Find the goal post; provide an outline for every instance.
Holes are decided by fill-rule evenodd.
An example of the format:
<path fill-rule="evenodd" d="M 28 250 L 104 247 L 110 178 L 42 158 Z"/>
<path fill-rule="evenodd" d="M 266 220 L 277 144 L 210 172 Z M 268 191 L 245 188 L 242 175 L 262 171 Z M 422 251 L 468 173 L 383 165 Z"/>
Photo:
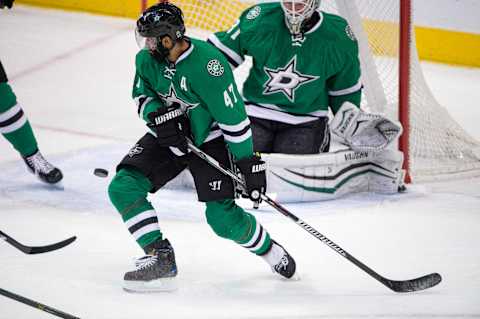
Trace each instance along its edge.
<path fill-rule="evenodd" d="M 410 84 L 411 46 L 412 40 L 411 34 L 412 28 L 412 13 L 411 0 L 400 0 L 400 18 L 399 31 L 400 35 L 399 40 L 399 76 L 398 80 L 399 86 L 398 118 L 404 129 L 399 139 L 399 150 L 404 153 L 404 159 L 403 168 L 406 172 L 405 179 L 406 184 L 411 182 L 410 157 L 409 137 L 410 137 Z"/>
<path fill-rule="evenodd" d="M 420 64 L 416 46 L 413 19 L 414 12 L 411 0 L 321 0 L 321 10 L 340 15 L 348 21 L 359 42 L 359 56 L 361 61 L 363 90 L 362 107 L 368 111 L 379 112 L 402 123 L 404 130 L 398 144 L 405 157 L 405 169 L 407 173 L 407 182 L 426 181 L 480 175 L 480 142 L 473 138 L 452 118 L 444 107 L 438 103 L 425 80 Z M 182 8 L 188 29 L 202 29 L 204 34 L 227 29 L 234 23 L 243 10 L 260 2 L 271 2 L 271 0 L 263 1 L 239 0 L 170 0 Z M 155 0 L 140 0 L 143 7 L 153 4 Z M 243 69 L 240 78 L 246 79 L 248 70 Z"/>

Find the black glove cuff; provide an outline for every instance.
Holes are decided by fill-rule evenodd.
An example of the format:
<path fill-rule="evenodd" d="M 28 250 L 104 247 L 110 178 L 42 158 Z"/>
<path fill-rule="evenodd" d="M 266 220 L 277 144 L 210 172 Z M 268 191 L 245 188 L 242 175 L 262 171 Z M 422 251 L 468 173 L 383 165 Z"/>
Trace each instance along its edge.
<path fill-rule="evenodd" d="M 158 144 L 163 147 L 173 146 L 179 148 L 184 153 L 188 152 L 186 137 L 190 137 L 190 129 L 188 117 L 183 113 L 179 107 L 171 106 L 159 108 L 156 112 L 152 112 L 147 115 L 150 122 L 146 125 L 154 130 L 157 136 Z"/>
<path fill-rule="evenodd" d="M 249 175 L 256 174 L 261 172 L 266 171 L 266 164 L 259 156 L 253 155 L 252 157 L 246 158 L 236 161 L 236 164 L 240 171 L 243 175 Z"/>
<path fill-rule="evenodd" d="M 257 202 L 261 201 L 261 195 L 265 193 L 266 189 L 266 163 L 258 156 L 252 156 L 252 157 L 243 159 L 236 162 L 236 164 L 242 174 L 244 178 L 246 189 L 244 190 L 246 194 L 252 201 Z"/>

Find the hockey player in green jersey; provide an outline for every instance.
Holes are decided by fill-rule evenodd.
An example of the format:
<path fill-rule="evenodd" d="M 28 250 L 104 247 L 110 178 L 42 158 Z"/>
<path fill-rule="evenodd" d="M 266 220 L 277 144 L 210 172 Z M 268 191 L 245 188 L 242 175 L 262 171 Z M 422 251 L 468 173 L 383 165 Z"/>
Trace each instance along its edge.
<path fill-rule="evenodd" d="M 253 63 L 243 88 L 243 95 L 252 126 L 254 150 L 266 153 L 311 154 L 329 151 L 330 135 L 328 124 L 328 113 L 330 109 L 336 115 L 355 114 L 357 120 L 349 122 L 353 125 L 362 121 L 358 116 L 363 113 L 359 108 L 361 99 L 362 85 L 357 41 L 347 22 L 339 16 L 320 11 L 320 0 L 280 0 L 282 1 L 256 5 L 242 13 L 238 21 L 227 31 L 214 33 L 207 40 L 217 47 L 227 58 L 232 66 L 236 67 L 243 63 L 246 56 L 252 56 Z M 377 126 L 383 119 L 370 117 L 369 127 L 361 133 L 354 132 L 362 137 L 374 135 L 367 146 L 382 148 L 386 146 L 385 140 L 392 141 L 387 128 Z M 358 145 L 350 145 L 351 138 L 337 127 L 332 127 L 332 132 L 345 140 L 347 145 L 353 148 Z"/>
<path fill-rule="evenodd" d="M 30 172 L 38 176 L 41 181 L 50 184 L 58 183 L 63 177 L 61 171 L 48 162 L 42 155 L 38 148 L 37 141 L 35 137 L 31 126 L 27 118 L 20 105 L 17 101 L 16 96 L 8 82 L 8 79 L 5 71 L 0 61 L 0 132 L 20 154 L 25 162 Z M 0 0 L 0 8 L 8 7 L 12 8 L 13 0 Z"/>
<path fill-rule="evenodd" d="M 392 194 L 403 188 L 402 162 L 404 154 L 387 148 L 400 135 L 401 127 L 381 115 L 364 112 L 360 108 L 362 88 L 357 39 L 346 20 L 339 16 L 320 11 L 320 0 L 281 0 L 277 2 L 258 4 L 244 11 L 234 25 L 227 31 L 218 32 L 209 36 L 208 41 L 221 51 L 234 68 L 242 64 L 248 55 L 252 58 L 252 66 L 243 87 L 243 96 L 251 123 L 255 151 L 266 153 L 264 157 L 270 167 L 266 178 L 274 183 L 277 199 L 290 201 L 334 199 L 345 194 L 369 191 Z M 337 140 L 348 148 L 328 154 L 332 134 Z M 329 111 L 335 115 L 329 125 Z M 309 157 L 302 154 L 317 154 Z M 373 166 L 372 170 L 361 169 Z"/>
<path fill-rule="evenodd" d="M 244 177 L 247 188 L 245 195 L 257 202 L 259 198 L 255 195 L 266 191 L 266 183 L 264 162 L 253 153 L 250 124 L 227 61 L 220 52 L 208 43 L 185 36 L 185 28 L 181 10 L 173 4 L 164 2 L 148 8 L 138 20 L 136 31 L 137 42 L 142 50 L 136 55 L 136 72 L 133 88 L 133 97 L 136 102 L 140 118 L 146 121 L 151 131 L 141 138 L 117 167 L 117 173 L 109 186 L 109 196 L 113 204 L 119 212 L 129 231 L 146 254 L 137 261 L 137 269 L 126 273 L 124 277 L 124 288 L 129 291 L 153 291 L 170 290 L 177 271 L 173 247 L 163 234 L 158 223 L 157 213 L 147 198 L 148 193 L 154 193 L 188 167 L 193 176 L 199 201 L 206 203 L 206 220 L 217 235 L 233 241 L 264 259 L 275 272 L 289 279 L 295 275 L 295 262 L 285 249 L 270 238 L 269 234 L 257 221 L 255 217 L 236 205 L 234 198 L 234 186 L 232 180 L 193 154 L 188 152 L 187 138 L 227 167 L 232 156 Z"/>

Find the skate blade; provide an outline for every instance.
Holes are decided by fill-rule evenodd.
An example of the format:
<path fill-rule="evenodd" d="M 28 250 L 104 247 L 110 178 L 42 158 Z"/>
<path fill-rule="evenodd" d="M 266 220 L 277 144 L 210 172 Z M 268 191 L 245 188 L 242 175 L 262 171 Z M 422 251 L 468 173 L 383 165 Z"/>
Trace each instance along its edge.
<path fill-rule="evenodd" d="M 288 281 L 297 281 L 301 280 L 301 278 L 298 272 L 295 272 L 292 277 L 288 278 L 282 277 L 283 280 Z"/>
<path fill-rule="evenodd" d="M 278 273 L 274 271 L 271 272 L 273 273 L 281 279 L 279 280 L 286 281 L 297 281 L 301 280 L 301 278 L 298 272 L 296 271 L 291 278 L 287 278 Z"/>
<path fill-rule="evenodd" d="M 290 281 L 297 281 L 301 280 L 301 277 L 299 273 L 297 272 L 296 271 L 292 277 L 287 280 Z"/>
<path fill-rule="evenodd" d="M 153 280 L 147 282 L 141 281 L 124 281 L 123 288 L 125 291 L 135 293 L 143 293 L 166 292 L 170 292 L 178 289 L 176 282 L 175 277 L 169 278 L 164 278 Z"/>

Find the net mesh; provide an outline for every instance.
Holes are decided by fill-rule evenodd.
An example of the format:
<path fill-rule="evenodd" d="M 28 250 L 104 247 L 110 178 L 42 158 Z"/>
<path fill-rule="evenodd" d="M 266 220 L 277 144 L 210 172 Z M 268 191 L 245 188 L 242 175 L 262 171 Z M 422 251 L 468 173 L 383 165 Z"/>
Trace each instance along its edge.
<path fill-rule="evenodd" d="M 470 136 L 452 118 L 444 107 L 439 104 L 431 92 L 423 76 L 415 45 L 412 45 L 411 55 L 410 102 L 410 122 L 408 126 L 410 138 L 409 144 L 410 174 L 414 181 L 430 180 L 463 176 L 480 175 L 480 143 Z M 322 0 L 321 10 L 340 15 L 348 20 L 359 41 L 362 70 L 362 79 L 364 86 L 363 107 L 371 111 L 384 113 L 395 120 L 398 116 L 398 100 L 399 82 L 398 78 L 399 54 L 399 24 L 400 0 Z M 255 1 L 221 0 L 172 0 L 184 10 L 186 25 L 211 32 L 230 28 L 244 9 L 255 4 Z M 243 67 L 242 71 L 244 79 L 248 70 Z M 414 32 L 411 42 L 415 43 Z"/>

